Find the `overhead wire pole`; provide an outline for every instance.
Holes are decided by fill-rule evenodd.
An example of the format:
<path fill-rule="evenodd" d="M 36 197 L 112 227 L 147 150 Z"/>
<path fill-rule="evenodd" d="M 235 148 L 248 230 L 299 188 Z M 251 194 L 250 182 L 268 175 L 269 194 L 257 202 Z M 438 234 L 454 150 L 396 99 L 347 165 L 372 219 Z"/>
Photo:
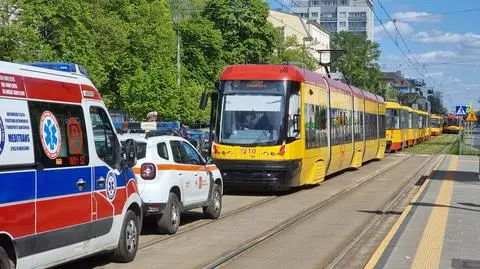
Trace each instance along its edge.
<path fill-rule="evenodd" d="M 177 3 L 174 7 L 174 11 L 173 22 L 176 27 L 177 41 L 176 55 L 177 73 L 177 85 L 180 86 L 181 80 L 181 57 L 180 48 L 181 50 L 180 41 L 180 35 L 179 31 L 180 23 L 180 10 L 178 5 Z"/>

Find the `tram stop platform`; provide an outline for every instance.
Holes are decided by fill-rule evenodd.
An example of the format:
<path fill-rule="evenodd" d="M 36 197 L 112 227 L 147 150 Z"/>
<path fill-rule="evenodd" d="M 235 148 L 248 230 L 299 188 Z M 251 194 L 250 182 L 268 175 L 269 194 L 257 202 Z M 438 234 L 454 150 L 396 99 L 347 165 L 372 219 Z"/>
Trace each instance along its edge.
<path fill-rule="evenodd" d="M 365 268 L 417 268 L 421 269 L 450 268 L 458 269 L 469 268 L 480 268 L 480 195 L 479 160 L 477 156 L 460 156 L 446 155 L 441 164 L 437 166 L 413 198 L 371 258 Z"/>

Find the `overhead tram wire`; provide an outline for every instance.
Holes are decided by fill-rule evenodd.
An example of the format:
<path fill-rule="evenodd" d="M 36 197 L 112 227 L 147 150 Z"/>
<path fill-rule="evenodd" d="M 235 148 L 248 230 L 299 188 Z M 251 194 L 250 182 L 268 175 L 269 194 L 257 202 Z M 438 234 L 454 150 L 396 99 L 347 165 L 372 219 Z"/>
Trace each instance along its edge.
<path fill-rule="evenodd" d="M 420 63 L 416 58 L 413 53 L 408 46 L 403 36 L 399 30 L 395 22 L 390 15 L 383 5 L 381 1 L 382 0 L 377 0 L 381 7 L 384 11 L 390 20 L 392 21 L 395 28 L 402 42 L 412 58 L 419 66 L 423 68 L 423 69 L 426 73 L 431 81 L 438 86 L 440 86 L 439 83 L 434 80 L 429 72 L 425 67 L 425 66 Z"/>
<path fill-rule="evenodd" d="M 440 13 L 430 14 L 426 14 L 414 16 L 412 16 L 404 18 L 396 18 L 396 21 L 407 21 L 412 19 L 423 18 L 433 17 L 437 16 L 446 15 L 457 14 L 475 12 L 480 11 L 480 8 L 474 8 L 472 9 L 467 9 L 452 11 Z M 382 21 L 389 21 L 392 19 L 382 19 Z"/>
<path fill-rule="evenodd" d="M 387 29 L 374 10 L 373 7 L 369 6 L 378 22 L 379 22 L 384 30 L 390 38 L 394 44 L 403 55 L 410 64 L 417 72 L 421 77 L 425 78 L 425 75 L 413 64 L 411 60 L 408 56 L 402 49 L 398 44 L 390 33 Z"/>

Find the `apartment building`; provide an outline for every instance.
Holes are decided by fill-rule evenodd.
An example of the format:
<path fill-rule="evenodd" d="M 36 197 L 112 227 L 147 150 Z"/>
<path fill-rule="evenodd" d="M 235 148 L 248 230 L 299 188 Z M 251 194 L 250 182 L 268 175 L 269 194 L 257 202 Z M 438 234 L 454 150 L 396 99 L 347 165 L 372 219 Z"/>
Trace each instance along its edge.
<path fill-rule="evenodd" d="M 320 24 L 323 28 L 332 33 L 343 31 L 347 31 L 352 32 L 366 36 L 368 40 L 373 40 L 373 0 L 300 0 L 292 2 L 292 11 L 305 19 L 314 20 Z"/>

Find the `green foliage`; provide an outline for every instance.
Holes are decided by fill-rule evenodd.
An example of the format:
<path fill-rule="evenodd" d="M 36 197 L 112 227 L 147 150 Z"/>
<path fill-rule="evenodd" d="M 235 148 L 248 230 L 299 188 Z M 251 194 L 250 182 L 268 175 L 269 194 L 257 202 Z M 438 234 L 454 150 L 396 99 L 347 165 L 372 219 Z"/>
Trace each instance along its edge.
<path fill-rule="evenodd" d="M 445 114 L 449 111 L 443 106 L 442 100 L 435 96 L 431 95 L 429 96 L 428 97 L 428 101 L 430 102 L 431 108 L 431 113 L 434 114 L 438 114 L 440 115 Z"/>
<path fill-rule="evenodd" d="M 396 88 L 395 88 L 391 85 L 387 83 L 385 87 L 385 98 L 388 100 L 397 100 L 398 94 L 398 92 Z"/>
<path fill-rule="evenodd" d="M 376 94 L 383 96 L 385 95 L 386 86 L 382 79 L 383 75 L 380 70 L 379 66 L 377 62 L 380 55 L 379 44 L 368 40 L 364 36 L 349 32 L 343 31 L 338 33 L 333 34 L 331 38 L 331 48 L 338 50 L 346 50 L 333 64 L 333 66 L 343 73 L 347 80 L 354 85 L 362 88 Z"/>
<path fill-rule="evenodd" d="M 296 62 L 303 63 L 305 68 L 309 70 L 314 71 L 318 69 L 319 65 L 317 60 L 311 55 L 310 51 L 306 45 L 300 44 L 295 36 L 290 36 L 280 42 L 277 46 L 277 51 L 273 57 L 272 62 L 276 64 L 280 64 L 284 62 L 288 62 L 292 63 Z"/>
<path fill-rule="evenodd" d="M 246 0 L 242 1 L 236 0 L 207 0 L 203 16 L 214 24 L 216 29 L 220 29 L 224 41 L 222 58 L 226 64 L 259 63 L 269 60 L 275 49 L 275 45 L 279 36 L 276 30 L 271 23 L 267 21 L 269 10 L 268 4 L 262 0 Z"/>
<path fill-rule="evenodd" d="M 180 27 L 182 46 L 182 60 L 183 66 L 188 72 L 187 77 L 194 80 L 201 85 L 205 85 L 205 89 L 211 89 L 213 85 L 224 65 L 221 57 L 222 53 L 223 40 L 220 31 L 214 28 L 213 23 L 200 17 L 196 17 L 181 22 Z"/>
<path fill-rule="evenodd" d="M 92 81 L 100 91 L 105 102 L 109 108 L 123 109 L 138 120 L 144 120 L 148 111 L 159 111 L 159 120 L 177 120 L 191 122 L 208 119 L 209 112 L 199 110 L 198 105 L 201 93 L 206 90 L 212 90 L 214 84 L 225 65 L 237 63 L 257 63 L 271 60 L 281 41 L 278 32 L 267 20 L 269 8 L 267 3 L 261 0 L 234 1 L 218 0 L 161 0 L 1 0 L 0 5 L 0 60 L 16 62 L 50 61 L 74 62 L 86 68 Z M 181 84 L 177 86 L 176 49 L 177 29 L 181 39 Z M 308 58 L 304 48 L 288 50 L 282 50 L 284 60 Z"/>

